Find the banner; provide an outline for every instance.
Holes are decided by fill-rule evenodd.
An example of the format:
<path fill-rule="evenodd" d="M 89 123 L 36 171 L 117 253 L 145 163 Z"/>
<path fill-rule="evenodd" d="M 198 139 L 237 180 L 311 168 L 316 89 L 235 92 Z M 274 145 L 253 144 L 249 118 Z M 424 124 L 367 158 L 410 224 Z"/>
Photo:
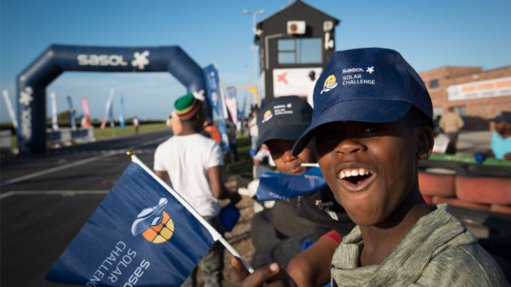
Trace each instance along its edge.
<path fill-rule="evenodd" d="M 59 127 L 58 126 L 58 115 L 56 97 L 56 93 L 54 92 L 53 91 L 50 95 L 51 108 L 52 122 L 52 130 L 57 131 L 58 131 Z"/>
<path fill-rule="evenodd" d="M 112 126 L 113 117 L 112 100 L 113 102 L 114 89 L 112 88 L 110 92 L 110 95 L 106 103 L 106 105 L 104 117 L 102 122 L 100 128 L 103 129 L 106 127 L 107 122 L 109 119 L 110 117 L 110 125 Z"/>
<path fill-rule="evenodd" d="M 82 128 L 87 128 L 91 126 L 90 113 L 89 102 L 87 97 L 83 97 L 81 101 L 81 105 L 83 113 L 83 117 L 81 122 Z"/>
<path fill-rule="evenodd" d="M 451 101 L 466 100 L 508 96 L 511 94 L 511 77 L 504 77 L 495 79 L 478 81 L 472 82 L 449 86 L 447 89 L 448 96 L 448 100 Z"/>
<path fill-rule="evenodd" d="M 11 122 L 14 128 L 16 129 L 18 128 L 18 124 L 17 120 L 12 104 L 11 100 L 9 96 L 8 91 L 7 89 L 3 89 L 2 92 L 3 96 Z"/>
<path fill-rule="evenodd" d="M 213 112 L 213 121 L 218 128 L 220 132 L 221 136 L 221 147 L 224 152 L 229 152 L 229 145 L 226 125 L 225 120 L 223 102 L 224 102 L 223 97 L 222 91 L 220 87 L 220 82 L 218 72 L 214 66 L 215 65 L 209 65 L 203 69 L 206 80 L 207 94 L 208 99 L 211 104 Z"/>
<path fill-rule="evenodd" d="M 260 177 L 256 195 L 257 199 L 261 201 L 276 200 L 283 200 L 302 195 L 324 188 L 327 186 L 326 182 L 319 168 L 317 167 L 312 167 L 303 174 L 299 175 L 286 174 L 273 172 L 266 172 Z"/>
<path fill-rule="evenodd" d="M 67 99 L 69 108 L 70 122 L 71 128 L 72 130 L 76 130 L 76 109 L 75 111 L 73 104 L 72 99 L 68 94 Z"/>
<path fill-rule="evenodd" d="M 120 104 L 119 121 L 120 126 L 123 130 L 125 127 L 125 123 L 124 106 L 124 95 L 121 95 L 120 98 Z"/>
<path fill-rule="evenodd" d="M 137 162 L 133 162 L 127 168 L 117 182 L 47 274 L 47 279 L 55 282 L 77 284 L 85 286 L 180 286 L 213 244 L 220 236 L 212 227 L 208 228 L 183 205 L 181 197 L 175 196 L 168 191 Z"/>
<path fill-rule="evenodd" d="M 238 124 L 238 116 L 237 97 L 236 99 L 237 94 L 236 89 L 233 87 L 227 87 L 225 90 L 225 103 L 228 111 L 233 122 L 237 127 Z"/>

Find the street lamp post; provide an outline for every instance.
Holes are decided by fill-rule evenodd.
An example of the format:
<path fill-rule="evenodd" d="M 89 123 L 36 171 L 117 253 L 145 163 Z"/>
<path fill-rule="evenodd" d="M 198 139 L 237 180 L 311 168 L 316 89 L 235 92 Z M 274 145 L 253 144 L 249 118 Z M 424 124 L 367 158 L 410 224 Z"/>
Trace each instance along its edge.
<path fill-rule="evenodd" d="M 245 9 L 241 12 L 245 15 L 252 15 L 252 31 L 255 36 L 256 34 L 256 21 L 257 15 L 263 15 L 265 11 L 261 9 L 257 10 L 249 10 Z M 257 82 L 258 76 L 258 72 L 257 67 L 258 69 L 257 60 L 257 48 L 255 44 L 252 44 L 251 49 L 254 55 L 254 69 L 256 77 L 256 84 Z M 258 104 L 260 103 L 255 103 Z"/>

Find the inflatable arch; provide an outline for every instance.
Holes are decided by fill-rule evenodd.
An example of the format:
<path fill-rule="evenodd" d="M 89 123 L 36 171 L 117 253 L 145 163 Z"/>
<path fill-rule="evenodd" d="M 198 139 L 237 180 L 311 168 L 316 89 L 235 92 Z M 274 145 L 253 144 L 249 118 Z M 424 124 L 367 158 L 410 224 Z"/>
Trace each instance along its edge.
<path fill-rule="evenodd" d="M 46 87 L 61 74 L 66 71 L 122 72 L 168 72 L 184 85 L 189 92 L 195 92 L 206 91 L 206 84 L 202 68 L 196 63 L 178 46 L 144 47 L 104 47 L 57 45 L 52 45 L 44 52 L 17 77 L 18 100 L 18 146 L 21 153 L 40 153 L 46 151 Z M 210 110 L 210 104 L 206 102 L 206 111 Z"/>

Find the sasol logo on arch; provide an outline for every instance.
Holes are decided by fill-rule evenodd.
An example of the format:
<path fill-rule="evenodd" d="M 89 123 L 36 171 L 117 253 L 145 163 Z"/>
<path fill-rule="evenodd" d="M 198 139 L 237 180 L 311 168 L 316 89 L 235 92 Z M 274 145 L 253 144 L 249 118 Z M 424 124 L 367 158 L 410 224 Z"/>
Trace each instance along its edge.
<path fill-rule="evenodd" d="M 78 54 L 77 57 L 78 65 L 81 66 L 127 66 L 128 62 L 124 59 L 122 55 L 92 54 Z M 133 59 L 130 64 L 140 70 L 144 70 L 145 66 L 149 64 L 148 55 L 149 57 L 149 51 L 146 50 L 141 53 L 136 51 L 133 56 Z"/>
<path fill-rule="evenodd" d="M 122 55 L 106 55 L 86 54 L 79 54 L 77 57 L 78 65 L 83 66 L 126 66 L 129 64 L 124 60 Z"/>

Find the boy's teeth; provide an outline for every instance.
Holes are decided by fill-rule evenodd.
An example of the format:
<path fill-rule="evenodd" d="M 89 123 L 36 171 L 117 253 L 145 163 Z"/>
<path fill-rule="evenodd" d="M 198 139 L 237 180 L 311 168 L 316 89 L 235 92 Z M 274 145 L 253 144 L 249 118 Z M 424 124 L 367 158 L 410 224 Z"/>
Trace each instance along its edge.
<path fill-rule="evenodd" d="M 342 170 L 339 175 L 339 178 L 342 179 L 350 177 L 358 176 L 362 176 L 370 174 L 370 171 L 363 168 L 359 168 L 359 169 L 346 170 Z"/>

